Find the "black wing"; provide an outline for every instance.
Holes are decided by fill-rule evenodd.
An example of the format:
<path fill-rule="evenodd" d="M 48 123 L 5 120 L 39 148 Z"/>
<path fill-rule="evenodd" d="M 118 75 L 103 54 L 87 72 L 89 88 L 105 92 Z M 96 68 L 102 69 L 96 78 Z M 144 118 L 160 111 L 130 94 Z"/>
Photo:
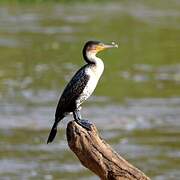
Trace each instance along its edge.
<path fill-rule="evenodd" d="M 89 79 L 89 76 L 85 73 L 85 69 L 87 65 L 86 65 L 79 69 L 70 81 L 65 88 L 62 94 L 58 103 L 55 115 L 56 118 L 58 118 L 64 114 L 66 112 L 72 112 L 76 107 L 76 101 L 79 97 L 80 95 L 83 91 L 85 87 L 86 86 Z"/>

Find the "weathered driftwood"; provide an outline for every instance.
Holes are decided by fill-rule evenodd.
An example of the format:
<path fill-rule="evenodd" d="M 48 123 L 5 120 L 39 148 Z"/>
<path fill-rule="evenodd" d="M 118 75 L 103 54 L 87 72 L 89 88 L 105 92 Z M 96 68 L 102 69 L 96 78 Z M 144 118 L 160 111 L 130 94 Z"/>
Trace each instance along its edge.
<path fill-rule="evenodd" d="M 93 126 L 92 124 L 92 130 L 90 131 L 85 130 L 85 129 L 78 125 L 75 121 L 72 121 L 68 123 L 66 134 L 67 132 L 67 138 L 70 149 L 74 152 L 79 159 L 83 165 L 89 169 L 101 178 L 101 180 L 151 180 L 145 174 L 136 168 L 125 160 L 119 155 L 103 140 L 99 137 L 97 129 L 94 124 Z"/>

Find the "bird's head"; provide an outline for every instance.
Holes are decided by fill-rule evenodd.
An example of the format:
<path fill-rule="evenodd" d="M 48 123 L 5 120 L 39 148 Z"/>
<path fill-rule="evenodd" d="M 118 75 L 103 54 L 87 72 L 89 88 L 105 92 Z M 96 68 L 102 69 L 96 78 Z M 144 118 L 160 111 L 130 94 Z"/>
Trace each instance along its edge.
<path fill-rule="evenodd" d="M 105 44 L 99 41 L 90 41 L 86 42 L 86 43 L 83 49 L 83 54 L 84 58 L 86 61 L 90 61 L 91 59 L 91 57 L 95 57 L 97 53 L 106 49 L 113 48 L 118 48 L 118 45 L 113 42 L 110 44 Z"/>

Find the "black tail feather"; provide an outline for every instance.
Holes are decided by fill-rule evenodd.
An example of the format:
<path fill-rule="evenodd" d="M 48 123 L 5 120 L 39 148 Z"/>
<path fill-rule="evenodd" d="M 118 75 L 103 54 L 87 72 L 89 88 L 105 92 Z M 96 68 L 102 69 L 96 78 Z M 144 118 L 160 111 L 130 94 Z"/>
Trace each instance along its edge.
<path fill-rule="evenodd" d="M 54 139 L 56 135 L 57 131 L 57 127 L 58 123 L 56 122 L 55 122 L 52 128 L 47 141 L 47 144 L 52 142 Z"/>

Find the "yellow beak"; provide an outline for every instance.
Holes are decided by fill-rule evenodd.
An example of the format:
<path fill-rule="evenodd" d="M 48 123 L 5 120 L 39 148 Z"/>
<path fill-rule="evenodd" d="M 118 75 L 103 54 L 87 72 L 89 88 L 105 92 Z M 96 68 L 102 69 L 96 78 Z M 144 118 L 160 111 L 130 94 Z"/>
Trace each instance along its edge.
<path fill-rule="evenodd" d="M 118 48 L 118 45 L 113 42 L 110 44 L 101 44 L 96 46 L 96 52 L 99 52 L 105 49 L 112 48 Z"/>

